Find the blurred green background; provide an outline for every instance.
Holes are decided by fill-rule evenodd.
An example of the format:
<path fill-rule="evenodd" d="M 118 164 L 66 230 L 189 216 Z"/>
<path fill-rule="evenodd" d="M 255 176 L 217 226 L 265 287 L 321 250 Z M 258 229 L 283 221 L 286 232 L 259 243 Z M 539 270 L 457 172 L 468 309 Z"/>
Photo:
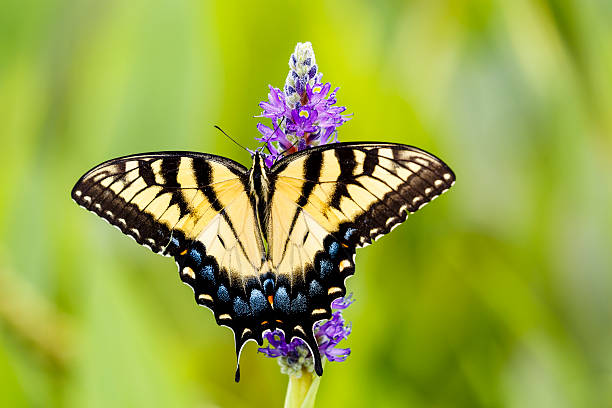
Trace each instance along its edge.
<path fill-rule="evenodd" d="M 415 215 L 389 236 L 357 254 L 357 274 L 347 282 L 357 301 L 344 315 L 353 322 L 353 333 L 345 344 L 354 351 L 345 363 L 328 363 L 318 396 L 319 406 L 454 407 L 612 407 L 612 2 L 595 0 L 354 1 L 271 2 L 266 4 L 205 1 L 99 1 L 3 0 L 0 4 L 0 308 L 0 406 L 71 407 L 145 406 L 152 407 L 273 407 L 282 405 L 287 380 L 274 361 L 257 354 L 254 342 L 242 354 L 242 383 L 233 383 L 234 355 L 231 332 L 216 325 L 210 312 L 196 306 L 190 289 L 180 283 L 174 261 L 151 254 L 69 199 L 72 184 L 91 166 L 118 155 L 166 149 L 194 150 L 226 155 L 249 166 L 250 157 L 213 129 L 216 123 L 246 146 L 255 147 L 258 102 L 266 98 L 268 83 L 281 88 L 288 70 L 287 61 L 297 41 L 312 41 L 324 79 L 341 88 L 337 98 L 355 117 L 339 130 L 342 141 L 377 140 L 414 144 L 442 157 L 456 171 L 458 182 L 450 192 Z"/>

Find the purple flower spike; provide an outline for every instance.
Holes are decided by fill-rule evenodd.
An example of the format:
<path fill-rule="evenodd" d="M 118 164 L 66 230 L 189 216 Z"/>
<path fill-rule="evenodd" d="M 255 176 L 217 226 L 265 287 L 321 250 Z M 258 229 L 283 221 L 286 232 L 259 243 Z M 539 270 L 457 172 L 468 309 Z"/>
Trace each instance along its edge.
<path fill-rule="evenodd" d="M 266 156 L 266 165 L 270 166 L 281 156 L 312 147 L 337 142 L 337 128 L 351 118 L 342 114 L 347 108 L 340 106 L 335 106 L 337 87 L 330 94 L 331 84 L 321 82 L 322 75 L 319 70 L 311 43 L 298 43 L 289 60 L 290 71 L 287 76 L 283 91 L 270 85 L 268 96 L 268 101 L 263 101 L 259 105 L 263 112 L 258 116 L 272 119 L 272 126 L 268 127 L 260 123 L 257 127 L 263 137 L 256 140 L 266 142 L 270 154 Z"/>
<path fill-rule="evenodd" d="M 330 83 L 323 83 L 311 43 L 298 43 L 289 60 L 290 69 L 282 90 L 269 85 L 268 101 L 261 102 L 259 106 L 263 111 L 259 116 L 271 119 L 271 126 L 257 123 L 257 128 L 262 136 L 256 140 L 266 143 L 269 153 L 265 155 L 265 164 L 270 168 L 279 158 L 297 151 L 337 141 L 338 128 L 351 118 L 342 113 L 347 109 L 342 106 L 335 106 L 338 87 L 330 93 L 332 87 Z M 351 349 L 337 347 L 340 342 L 348 337 L 351 332 L 351 324 L 346 324 L 341 312 L 353 303 L 351 295 L 336 299 L 331 304 L 333 312 L 329 320 L 315 324 L 314 332 L 321 356 L 329 361 L 345 361 L 350 354 Z M 277 358 L 282 372 L 297 377 L 301 376 L 303 372 L 314 372 L 314 364 L 309 348 L 302 340 L 297 338 L 289 342 L 281 330 L 264 334 L 269 346 L 257 349 L 270 358 Z"/>

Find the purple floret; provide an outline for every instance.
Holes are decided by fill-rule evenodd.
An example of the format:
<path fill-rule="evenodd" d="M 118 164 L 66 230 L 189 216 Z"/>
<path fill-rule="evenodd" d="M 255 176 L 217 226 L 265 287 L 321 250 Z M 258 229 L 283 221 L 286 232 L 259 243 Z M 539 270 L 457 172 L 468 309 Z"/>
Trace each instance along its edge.
<path fill-rule="evenodd" d="M 275 119 L 285 116 L 287 109 L 284 93 L 279 89 L 273 87 L 269 84 L 270 93 L 269 91 L 268 98 L 269 102 L 260 102 L 259 106 L 264 110 L 261 116 L 270 118 Z"/>

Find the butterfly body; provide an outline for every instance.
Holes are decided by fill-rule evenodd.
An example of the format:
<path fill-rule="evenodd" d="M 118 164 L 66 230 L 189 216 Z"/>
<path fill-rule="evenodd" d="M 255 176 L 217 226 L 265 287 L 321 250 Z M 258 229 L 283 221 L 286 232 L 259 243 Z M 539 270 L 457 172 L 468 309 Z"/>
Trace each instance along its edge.
<path fill-rule="evenodd" d="M 174 257 L 182 280 L 194 289 L 196 302 L 211 309 L 218 324 L 229 327 L 234 333 L 238 359 L 243 346 L 250 339 L 262 344 L 264 331 L 281 329 L 288 341 L 297 337 L 305 341 L 312 353 L 317 374 L 322 375 L 322 364 L 312 325 L 331 316 L 331 301 L 346 294 L 345 279 L 353 274 L 355 249 L 367 245 L 405 220 L 408 213 L 415 211 L 454 184 L 454 174 L 443 162 L 432 155 L 414 147 L 387 143 L 339 143 L 305 150 L 285 157 L 268 169 L 259 153 L 255 153 L 251 170 L 223 157 L 191 152 L 166 152 L 139 154 L 111 160 L 89 171 L 75 185 L 71 195 L 77 203 L 101 216 L 141 244 L 149 247 L 155 252 Z"/>
<path fill-rule="evenodd" d="M 256 152 L 253 158 L 253 165 L 249 171 L 248 184 L 250 197 L 256 210 L 259 229 L 265 240 L 266 237 L 266 222 L 268 219 L 269 214 L 270 190 L 270 181 L 269 172 L 260 153 Z"/>

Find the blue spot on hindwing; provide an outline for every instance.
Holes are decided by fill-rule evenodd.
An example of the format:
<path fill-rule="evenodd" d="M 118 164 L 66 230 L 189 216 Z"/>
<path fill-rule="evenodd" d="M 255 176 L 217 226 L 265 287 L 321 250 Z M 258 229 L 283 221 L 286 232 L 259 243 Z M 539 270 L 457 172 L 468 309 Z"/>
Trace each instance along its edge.
<path fill-rule="evenodd" d="M 309 288 L 309 295 L 310 297 L 314 297 L 319 296 L 324 294 L 323 289 L 323 287 L 316 280 L 312 280 L 310 283 Z"/>
<path fill-rule="evenodd" d="M 344 235 L 344 239 L 347 241 L 349 241 L 351 237 L 357 230 L 354 228 L 347 228 L 347 229 Z"/>
<path fill-rule="evenodd" d="M 261 291 L 257 289 L 252 289 L 249 302 L 252 310 L 253 310 L 254 314 L 258 314 L 267 308 L 268 303 L 265 297 Z"/>
<path fill-rule="evenodd" d="M 192 248 L 188 253 L 189 257 L 192 259 L 195 264 L 195 265 L 199 266 L 201 264 L 202 260 L 202 255 L 196 248 Z"/>
<path fill-rule="evenodd" d="M 333 270 L 333 265 L 331 261 L 325 258 L 321 258 L 320 260 L 319 258 L 319 275 L 322 280 L 329 278 Z"/>
<path fill-rule="evenodd" d="M 290 299 L 285 288 L 286 287 L 279 287 L 274 296 L 274 307 L 279 310 L 285 313 L 289 313 L 290 307 Z"/>
<path fill-rule="evenodd" d="M 230 300 L 229 292 L 225 286 L 221 285 L 218 289 L 217 294 L 218 299 L 223 302 L 229 302 Z"/>
<path fill-rule="evenodd" d="M 300 293 L 298 293 L 296 297 L 291 303 L 291 312 L 294 313 L 305 313 L 307 310 L 307 304 L 306 297 L 304 296 Z"/>
<path fill-rule="evenodd" d="M 329 254 L 332 259 L 336 259 L 340 246 L 338 242 L 337 241 L 333 241 L 329 246 L 328 252 Z"/>
<path fill-rule="evenodd" d="M 237 296 L 234 300 L 233 307 L 234 313 L 239 317 L 243 317 L 249 315 L 250 313 L 249 305 L 241 298 Z"/>
<path fill-rule="evenodd" d="M 199 271 L 200 275 L 211 284 L 215 286 L 215 274 L 214 267 L 209 264 L 205 264 Z"/>
<path fill-rule="evenodd" d="M 271 278 L 267 278 L 263 283 L 263 285 L 264 293 L 268 294 L 272 294 L 274 291 L 274 280 Z"/>

